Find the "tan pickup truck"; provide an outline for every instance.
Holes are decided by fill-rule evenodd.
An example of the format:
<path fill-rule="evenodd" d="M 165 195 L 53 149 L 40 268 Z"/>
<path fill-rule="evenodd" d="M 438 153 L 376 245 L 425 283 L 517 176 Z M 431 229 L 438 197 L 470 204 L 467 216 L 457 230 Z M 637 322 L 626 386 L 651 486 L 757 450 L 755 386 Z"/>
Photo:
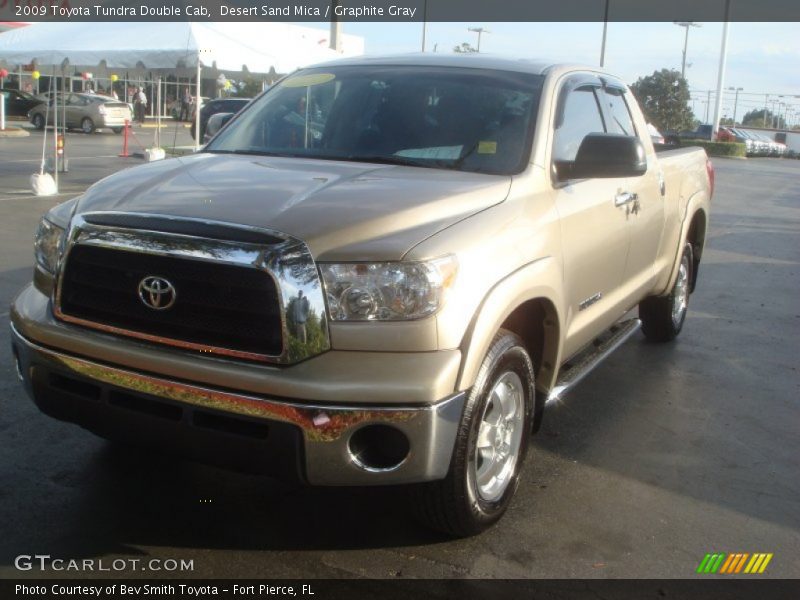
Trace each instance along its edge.
<path fill-rule="evenodd" d="M 703 253 L 714 173 L 702 149 L 685 148 L 656 154 L 635 99 L 623 82 L 597 68 L 469 56 L 424 55 L 338 61 L 302 70 L 284 79 L 238 113 L 200 153 L 118 172 L 45 215 L 36 234 L 34 279 L 12 303 L 12 346 L 19 376 L 41 411 L 116 440 L 156 446 L 202 459 L 318 485 L 404 485 L 414 496 L 413 506 L 430 525 L 455 535 L 477 534 L 502 516 L 516 490 L 530 435 L 539 428 L 545 404 L 558 398 L 640 327 L 648 340 L 669 341 L 680 332 Z"/>

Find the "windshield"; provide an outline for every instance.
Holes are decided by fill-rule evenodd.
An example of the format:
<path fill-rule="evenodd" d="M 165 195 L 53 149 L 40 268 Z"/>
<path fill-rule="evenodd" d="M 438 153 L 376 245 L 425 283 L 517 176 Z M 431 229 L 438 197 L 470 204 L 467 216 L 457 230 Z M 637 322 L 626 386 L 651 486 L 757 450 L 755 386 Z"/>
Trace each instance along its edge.
<path fill-rule="evenodd" d="M 521 73 L 458 68 L 349 66 L 303 70 L 283 80 L 248 108 L 207 146 L 207 152 L 273 155 L 395 164 L 501 174 L 511 174 L 523 170 L 529 156 L 535 118 L 543 77 Z"/>

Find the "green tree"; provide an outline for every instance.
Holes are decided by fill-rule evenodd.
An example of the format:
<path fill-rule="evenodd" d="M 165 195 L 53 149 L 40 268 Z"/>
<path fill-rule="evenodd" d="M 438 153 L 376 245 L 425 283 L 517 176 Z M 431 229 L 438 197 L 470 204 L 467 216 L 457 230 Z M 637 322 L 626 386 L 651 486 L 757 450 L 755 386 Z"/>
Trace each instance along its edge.
<path fill-rule="evenodd" d="M 663 69 L 649 76 L 641 77 L 633 84 L 631 88 L 641 107 L 647 120 L 662 132 L 676 130 L 691 129 L 695 118 L 689 106 L 690 96 L 687 82 L 677 70 Z"/>
<path fill-rule="evenodd" d="M 453 50 L 456 53 L 476 53 L 477 49 L 466 42 L 461 44 L 454 47 Z"/>
<path fill-rule="evenodd" d="M 765 109 L 754 109 L 745 114 L 742 120 L 742 126 L 763 127 L 775 127 L 779 129 L 785 128 L 786 124 L 783 117 Z M 766 120 L 765 117 L 765 111 L 766 113 Z"/>
<path fill-rule="evenodd" d="M 262 82 L 260 79 L 256 79 L 249 77 L 244 80 L 237 82 L 236 89 L 234 96 L 244 98 L 253 98 L 262 92 Z"/>

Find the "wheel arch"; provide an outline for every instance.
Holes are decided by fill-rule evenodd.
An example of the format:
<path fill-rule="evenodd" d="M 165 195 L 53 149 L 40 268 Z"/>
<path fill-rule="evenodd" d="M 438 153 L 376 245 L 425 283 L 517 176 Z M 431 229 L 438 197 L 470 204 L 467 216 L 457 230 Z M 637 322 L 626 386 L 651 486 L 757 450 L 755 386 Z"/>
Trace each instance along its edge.
<path fill-rule="evenodd" d="M 554 384 L 560 362 L 563 336 L 562 317 L 558 308 L 561 304 L 560 271 L 555 261 L 548 257 L 525 266 L 500 282 L 489 291 L 479 306 L 462 340 L 462 363 L 457 382 L 457 390 L 469 389 L 475 383 L 481 363 L 497 331 L 504 328 L 520 336 L 534 364 L 538 414 L 534 426 L 538 424 L 541 411 L 538 405 L 543 404 L 547 394 Z"/>
<path fill-rule="evenodd" d="M 681 208 L 680 234 L 677 245 L 674 249 L 674 256 L 671 267 L 668 271 L 669 276 L 662 281 L 653 295 L 660 296 L 668 294 L 674 285 L 677 278 L 679 265 L 683 250 L 687 243 L 691 243 L 694 256 L 693 263 L 693 272 L 690 292 L 693 292 L 697 279 L 697 274 L 706 239 L 708 219 L 710 212 L 710 199 L 705 191 L 700 190 L 688 198 L 685 207 Z"/>
<path fill-rule="evenodd" d="M 707 215 L 703 208 L 698 208 L 695 212 L 691 219 L 687 234 L 686 241 L 692 245 L 693 258 L 692 271 L 692 275 L 690 285 L 690 292 L 693 292 L 696 286 L 698 270 L 704 248 L 707 230 Z"/>

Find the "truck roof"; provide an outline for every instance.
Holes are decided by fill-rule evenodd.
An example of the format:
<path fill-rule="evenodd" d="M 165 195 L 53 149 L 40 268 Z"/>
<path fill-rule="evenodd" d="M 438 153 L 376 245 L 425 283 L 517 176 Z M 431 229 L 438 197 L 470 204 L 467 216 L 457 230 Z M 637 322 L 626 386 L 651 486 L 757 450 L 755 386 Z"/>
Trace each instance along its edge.
<path fill-rule="evenodd" d="M 559 64 L 554 61 L 534 58 L 519 58 L 499 56 L 481 53 L 450 54 L 428 53 L 406 53 L 401 54 L 362 56 L 334 60 L 312 65 L 314 68 L 330 66 L 432 66 L 474 68 L 512 71 L 542 75 L 554 67 L 562 67 L 568 65 Z M 576 65 L 576 68 L 598 71 L 597 67 L 591 67 Z"/>

